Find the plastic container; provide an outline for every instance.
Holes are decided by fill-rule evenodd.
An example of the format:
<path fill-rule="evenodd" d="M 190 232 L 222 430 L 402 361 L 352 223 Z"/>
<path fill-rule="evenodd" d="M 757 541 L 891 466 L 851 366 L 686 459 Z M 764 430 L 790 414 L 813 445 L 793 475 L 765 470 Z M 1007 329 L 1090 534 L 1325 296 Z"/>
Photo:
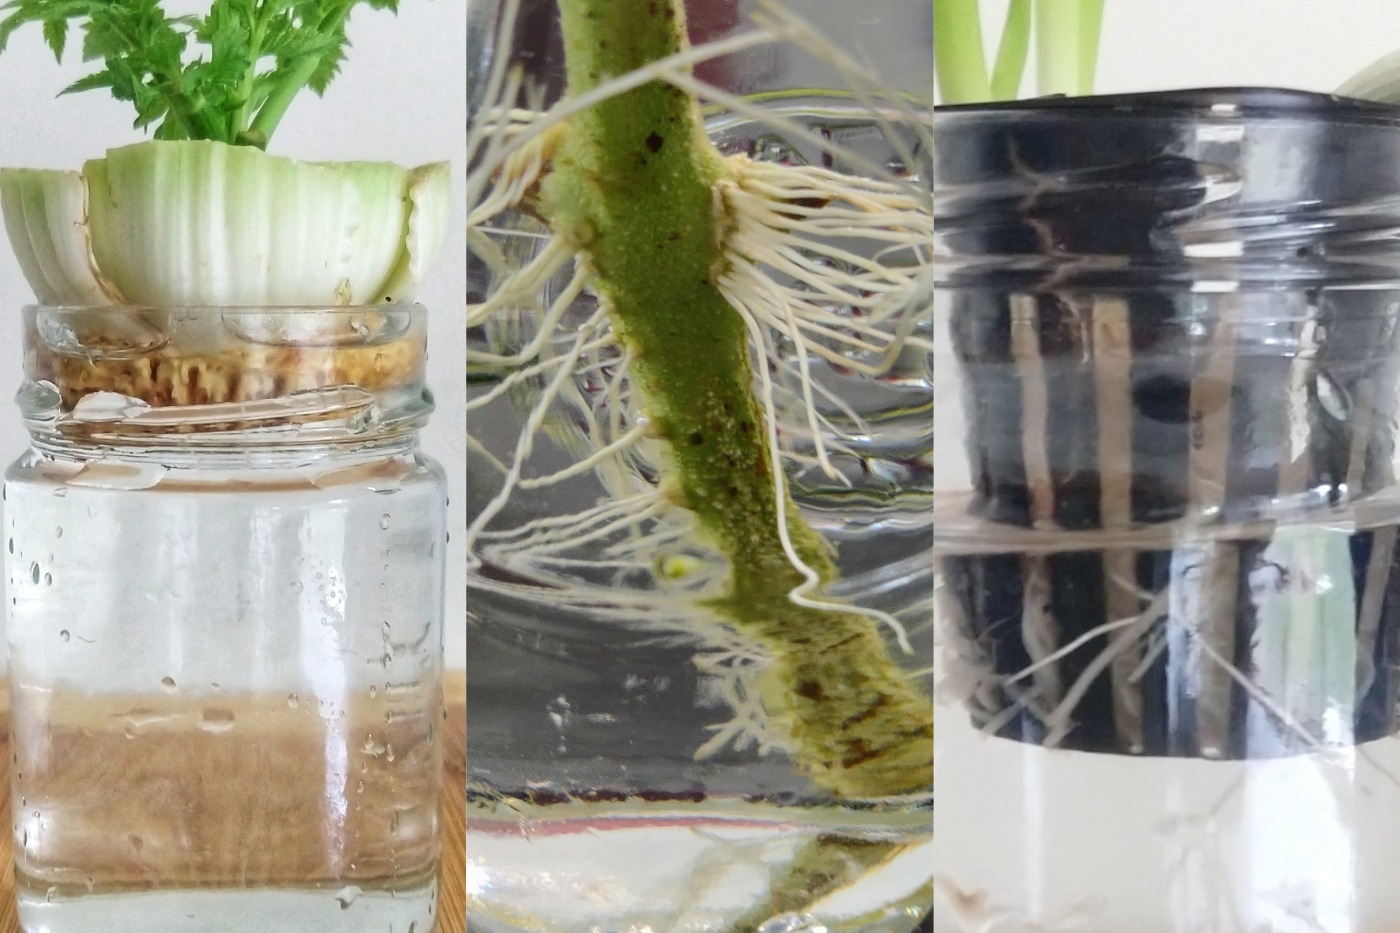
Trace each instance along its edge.
<path fill-rule="evenodd" d="M 419 307 L 308 309 L 30 308 L 25 311 L 25 383 L 19 398 L 33 446 L 6 474 L 5 503 L 14 842 L 20 920 L 26 931 L 290 933 L 430 930 L 434 926 L 440 842 L 444 475 L 417 447 L 417 432 L 433 407 L 423 383 L 426 311 Z"/>
<path fill-rule="evenodd" d="M 1395 739 L 1400 651 L 1400 503 L 1394 469 L 1400 370 L 1399 113 L 1387 107 L 1287 91 L 1243 88 L 940 109 L 935 160 L 938 288 L 935 309 L 939 659 L 937 928 L 1145 933 L 1383 931 L 1400 926 L 1400 902 L 1387 875 L 1400 856 L 1400 740 Z"/>

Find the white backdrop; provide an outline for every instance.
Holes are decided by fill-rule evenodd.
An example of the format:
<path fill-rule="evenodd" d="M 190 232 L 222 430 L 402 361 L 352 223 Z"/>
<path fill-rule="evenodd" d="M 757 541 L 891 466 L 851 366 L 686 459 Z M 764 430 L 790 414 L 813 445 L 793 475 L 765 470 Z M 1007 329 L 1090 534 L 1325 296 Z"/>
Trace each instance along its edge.
<path fill-rule="evenodd" d="M 1193 86 L 1268 85 L 1329 92 L 1370 62 L 1400 47 L 1400 4 L 1390 0 L 1106 0 L 1101 50 L 1096 90 L 1105 93 Z M 998 33 L 1006 7 L 1006 0 L 982 0 L 984 31 Z M 1028 69 L 1023 94 L 1033 93 L 1033 63 Z"/>
<path fill-rule="evenodd" d="M 404 165 L 448 159 L 458 180 L 463 176 L 465 156 L 465 59 L 466 8 L 463 0 L 405 0 L 397 17 L 362 7 L 353 13 L 349 31 L 353 46 L 341 73 L 322 100 L 308 93 L 297 99 L 273 139 L 270 151 L 298 158 L 390 160 Z M 0 57 L 0 165 L 75 169 L 107 148 L 146 138 L 131 127 L 134 110 L 99 91 L 54 99 L 60 90 L 87 71 L 77 59 L 80 42 L 75 34 L 63 67 L 57 66 L 35 27 L 25 27 Z M 439 410 L 424 436 L 424 448 L 444 463 L 450 482 L 449 529 L 465 528 L 464 328 L 465 280 L 464 192 L 459 181 L 455 193 L 457 218 L 440 263 L 417 297 L 431 312 L 430 376 Z M 10 463 L 25 447 L 26 435 L 10 398 L 20 381 L 19 308 L 34 300 L 4 239 L 0 234 L 0 461 Z M 461 534 L 454 534 L 448 550 L 447 656 L 450 667 L 462 668 L 465 656 L 464 559 Z M 170 3 L 171 10 L 207 9 L 207 3 Z"/>

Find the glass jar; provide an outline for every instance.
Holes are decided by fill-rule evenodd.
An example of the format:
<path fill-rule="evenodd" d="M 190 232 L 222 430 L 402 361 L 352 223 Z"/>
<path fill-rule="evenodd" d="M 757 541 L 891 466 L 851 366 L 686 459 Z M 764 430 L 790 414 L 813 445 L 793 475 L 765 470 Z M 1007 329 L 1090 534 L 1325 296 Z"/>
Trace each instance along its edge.
<path fill-rule="evenodd" d="M 549 261 L 547 224 L 519 206 L 498 210 L 469 235 L 468 311 L 500 300 L 505 310 L 468 331 L 468 552 L 468 927 L 486 933 L 728 933 L 911 933 L 931 907 L 932 769 L 902 793 L 868 797 L 834 793 L 805 776 L 775 720 L 783 702 L 763 684 L 776 659 L 705 604 L 726 588 L 731 563 L 698 532 L 689 511 L 662 500 L 668 458 L 661 442 L 638 435 L 648 416 L 629 361 L 587 286 L 568 296 L 579 265 L 570 260 L 537 289 L 520 289 L 521 276 Z M 916 289 L 899 316 L 864 325 L 861 307 L 834 303 L 829 312 L 881 348 L 853 350 L 836 336 L 802 363 L 778 327 L 763 331 L 774 380 L 774 412 L 789 489 L 804 519 L 830 543 L 840 575 L 825 596 L 893 617 L 872 642 L 931 714 L 931 360 L 927 349 L 928 291 Z M 885 4 L 879 10 L 823 1 L 791 5 L 825 45 L 773 40 L 698 63 L 695 77 L 733 97 L 708 109 L 710 137 L 726 156 L 855 178 L 878 172 L 912 201 L 913 225 L 930 220 L 926 199 L 932 20 L 927 3 Z M 520 106 L 547 106 L 563 94 L 556 1 L 520 3 L 473 3 L 468 46 L 483 69 L 468 92 L 490 92 L 492 63 L 507 55 L 526 72 Z M 847 249 L 850 267 L 884 265 L 913 280 L 928 243 L 901 229 L 899 217 L 878 229 L 826 230 L 802 247 L 823 263 L 832 249 Z M 752 29 L 753 2 L 688 2 L 689 33 L 696 43 L 734 38 Z M 807 363 L 835 471 L 824 474 L 812 452 L 801 370 Z M 833 65 L 830 50 L 839 46 L 881 66 L 877 81 Z M 487 126 L 494 102 L 471 97 L 471 121 Z"/>
<path fill-rule="evenodd" d="M 1400 110 L 1318 95 L 1245 88 L 940 109 L 935 159 L 938 283 L 935 311 L 937 490 L 935 551 L 939 590 L 939 830 L 935 922 L 938 930 L 1229 931 L 1372 933 L 1400 926 L 1392 875 L 1400 826 L 1400 676 L 1400 491 L 1395 475 L 1400 379 L 1400 251 L 1394 246 L 1400 183 Z"/>
<path fill-rule="evenodd" d="M 419 449 L 416 435 L 433 407 L 424 379 L 426 311 L 418 306 L 376 308 L 29 308 L 24 312 L 25 384 L 18 397 L 33 445 L 8 471 L 5 487 L 14 841 L 20 919 L 25 931 L 131 933 L 427 931 L 433 927 L 440 842 L 444 475 Z"/>

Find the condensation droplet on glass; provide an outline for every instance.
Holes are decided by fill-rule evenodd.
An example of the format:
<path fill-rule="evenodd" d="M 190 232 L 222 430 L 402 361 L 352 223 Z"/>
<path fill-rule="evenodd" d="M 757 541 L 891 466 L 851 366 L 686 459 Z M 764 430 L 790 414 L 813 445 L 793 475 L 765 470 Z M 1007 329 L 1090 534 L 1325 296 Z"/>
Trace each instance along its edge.
<path fill-rule="evenodd" d="M 51 573 L 45 573 L 43 579 L 43 583 L 47 586 L 51 586 L 53 582 L 53 578 Z"/>
<path fill-rule="evenodd" d="M 390 527 L 391 521 L 391 516 L 387 513 L 382 513 L 379 520 L 379 525 L 382 530 L 386 530 Z"/>
<path fill-rule="evenodd" d="M 176 681 L 171 676 L 167 675 L 161 678 L 161 685 L 168 691 L 173 692 L 177 687 Z"/>
<path fill-rule="evenodd" d="M 378 688 L 374 685 L 370 685 L 369 690 L 369 695 L 371 699 L 377 698 Z"/>
<path fill-rule="evenodd" d="M 38 563 L 36 562 L 31 564 L 30 573 L 31 581 L 36 584 L 38 584 L 41 578 L 41 569 Z"/>
<path fill-rule="evenodd" d="M 59 636 L 60 640 L 65 643 L 69 642 L 71 636 L 68 630 L 65 629 L 60 631 Z"/>
<path fill-rule="evenodd" d="M 14 554 L 15 548 L 14 539 L 11 537 L 8 541 L 8 550 L 10 554 Z"/>
<path fill-rule="evenodd" d="M 140 835 L 134 834 L 130 834 L 127 841 L 134 852 L 139 853 L 141 852 L 144 846 L 144 840 Z"/>
<path fill-rule="evenodd" d="M 62 526 L 57 526 L 55 532 L 55 538 L 62 538 L 64 532 Z"/>
<path fill-rule="evenodd" d="M 230 731 L 235 726 L 235 715 L 232 710 L 215 708 L 210 708 L 202 710 L 199 728 L 208 733 L 221 733 Z"/>
<path fill-rule="evenodd" d="M 298 709 L 300 704 L 298 695 L 296 693 L 288 694 L 287 703 L 288 707 L 292 709 Z"/>

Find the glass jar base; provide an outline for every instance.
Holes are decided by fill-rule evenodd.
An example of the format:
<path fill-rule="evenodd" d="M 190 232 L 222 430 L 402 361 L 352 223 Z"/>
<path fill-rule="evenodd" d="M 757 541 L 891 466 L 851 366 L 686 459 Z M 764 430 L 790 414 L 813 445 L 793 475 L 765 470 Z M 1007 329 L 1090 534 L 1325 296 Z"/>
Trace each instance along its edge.
<path fill-rule="evenodd" d="M 363 891 L 357 888 L 290 890 L 286 889 L 174 890 L 46 898 L 45 894 L 19 891 L 18 906 L 21 929 L 27 933 L 153 933 L 360 933 L 371 929 L 380 933 L 432 933 L 436 912 L 437 884 L 435 880 L 413 890 Z"/>
<path fill-rule="evenodd" d="M 466 840 L 469 929 L 486 933 L 570 933 L 582 929 L 635 933 L 651 930 L 687 933 L 909 933 L 928 908 L 932 829 L 929 811 L 913 804 L 866 812 L 710 800 L 696 805 L 574 802 L 537 805 L 511 799 L 490 813 L 484 800 L 469 820 Z M 817 866 L 840 867 L 850 875 L 834 884 Z"/>

